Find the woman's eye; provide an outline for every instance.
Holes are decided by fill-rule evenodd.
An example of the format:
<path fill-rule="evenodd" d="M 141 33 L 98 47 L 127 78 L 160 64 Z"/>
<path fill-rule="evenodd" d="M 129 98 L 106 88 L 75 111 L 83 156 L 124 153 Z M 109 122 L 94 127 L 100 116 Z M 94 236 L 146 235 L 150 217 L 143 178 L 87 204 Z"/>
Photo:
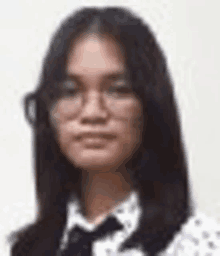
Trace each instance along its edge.
<path fill-rule="evenodd" d="M 63 82 L 62 85 L 63 88 L 71 89 L 76 88 L 76 83 L 70 80 L 67 80 Z"/>
<path fill-rule="evenodd" d="M 78 89 L 76 83 L 72 81 L 65 81 L 64 83 L 63 81 L 61 88 L 62 86 L 62 93 L 65 94 L 74 94 L 76 93 Z"/>
<path fill-rule="evenodd" d="M 64 89 L 64 92 L 71 94 L 77 93 L 75 92 L 78 90 L 74 89 L 70 89 L 72 88 L 68 89 Z"/>
<path fill-rule="evenodd" d="M 75 96 L 78 92 L 80 89 L 78 85 L 77 85 L 75 81 L 67 80 L 61 83 L 61 95 L 59 96 L 64 97 Z M 119 96 L 125 95 L 126 94 L 131 93 L 131 88 L 126 85 L 125 86 L 123 82 L 123 85 L 114 85 L 109 87 L 108 92 L 111 94 L 115 94 Z"/>
<path fill-rule="evenodd" d="M 120 87 L 114 86 L 112 87 L 108 90 L 112 93 L 116 93 L 114 92 L 121 94 L 126 94 L 131 92 L 131 89 L 128 87 L 123 86 L 125 87 Z"/>

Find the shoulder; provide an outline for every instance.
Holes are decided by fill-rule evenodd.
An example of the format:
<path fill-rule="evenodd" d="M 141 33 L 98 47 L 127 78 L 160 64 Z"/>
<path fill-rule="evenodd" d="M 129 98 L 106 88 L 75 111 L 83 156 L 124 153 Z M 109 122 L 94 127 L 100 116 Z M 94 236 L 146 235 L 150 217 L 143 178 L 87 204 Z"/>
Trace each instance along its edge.
<path fill-rule="evenodd" d="M 187 221 L 187 222 L 183 224 L 180 231 L 176 233 L 173 240 L 169 245 L 167 249 L 167 255 L 171 255 L 168 253 L 174 253 L 174 255 L 191 255 L 204 256 L 208 255 L 211 256 L 215 256 L 220 255 L 220 223 L 215 219 L 197 210 Z"/>

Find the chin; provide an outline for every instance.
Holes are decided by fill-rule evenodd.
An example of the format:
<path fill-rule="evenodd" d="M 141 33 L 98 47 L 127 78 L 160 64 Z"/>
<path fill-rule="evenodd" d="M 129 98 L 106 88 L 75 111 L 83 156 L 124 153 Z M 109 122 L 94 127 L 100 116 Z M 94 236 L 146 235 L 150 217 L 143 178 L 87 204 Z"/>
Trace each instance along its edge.
<path fill-rule="evenodd" d="M 112 169 L 116 169 L 115 168 L 116 165 L 112 164 L 107 164 L 107 162 L 104 166 L 103 163 L 104 162 L 96 163 L 89 162 L 85 163 L 76 165 L 78 168 L 83 169 L 88 171 L 92 171 L 107 172 Z"/>
<path fill-rule="evenodd" d="M 109 150 L 98 149 L 94 150 L 88 149 L 81 150 L 77 150 L 70 147 L 68 152 L 66 152 L 66 153 L 68 157 L 71 162 L 76 168 L 83 169 L 89 171 L 94 171 L 107 172 L 112 169 L 114 170 L 119 168 L 124 162 L 127 158 L 126 156 L 131 152 L 129 151 L 123 152 L 123 154 L 120 152 L 122 152 L 121 148 L 116 148 Z"/>
<path fill-rule="evenodd" d="M 111 159 L 101 158 L 94 159 L 94 156 L 93 159 L 80 159 L 81 161 L 77 160 L 79 161 L 72 161 L 76 167 L 81 169 L 89 171 L 108 172 L 109 170 L 117 168 L 117 166 L 121 165 L 117 162 L 111 161 Z"/>

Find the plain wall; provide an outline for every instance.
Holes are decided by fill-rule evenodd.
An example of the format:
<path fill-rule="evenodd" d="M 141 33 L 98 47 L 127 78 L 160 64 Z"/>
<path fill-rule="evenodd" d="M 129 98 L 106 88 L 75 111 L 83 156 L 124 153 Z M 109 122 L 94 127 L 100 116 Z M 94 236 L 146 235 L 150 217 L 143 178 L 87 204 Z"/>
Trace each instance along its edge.
<path fill-rule="evenodd" d="M 219 74 L 220 66 L 220 52 L 219 48 L 220 42 L 219 30 L 220 18 L 219 14 L 220 2 L 216 0 L 205 1 L 201 0 L 129 0 L 101 1 L 81 1 L 82 6 L 89 5 L 99 6 L 108 5 L 117 5 L 130 7 L 147 21 L 154 31 L 166 54 L 173 79 L 181 115 L 182 127 L 187 150 L 191 183 L 193 196 L 198 209 L 220 221 L 220 202 L 219 195 L 220 189 L 219 185 L 220 177 L 219 165 L 220 124 L 219 119 L 220 101 Z M 33 2 L 28 0 L 8 0 L 0 3 L 0 60 L 1 86 L 0 96 L 1 106 L 0 110 L 1 122 L 0 144 L 1 160 L 0 198 L 2 207 L 0 218 L 0 254 L 9 256 L 9 249 L 5 242 L 5 237 L 10 231 L 15 230 L 32 221 L 35 217 L 36 204 L 33 165 L 32 132 L 24 117 L 22 98 L 26 92 L 32 91 L 37 84 L 43 57 L 47 48 L 52 33 L 63 18 L 77 7 L 73 0 L 38 0 Z"/>

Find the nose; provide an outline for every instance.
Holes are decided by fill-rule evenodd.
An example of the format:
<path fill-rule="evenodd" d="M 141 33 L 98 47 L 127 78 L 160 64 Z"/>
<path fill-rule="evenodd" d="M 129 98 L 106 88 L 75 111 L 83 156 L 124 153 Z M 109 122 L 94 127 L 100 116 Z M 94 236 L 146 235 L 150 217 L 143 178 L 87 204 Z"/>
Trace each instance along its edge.
<path fill-rule="evenodd" d="M 107 111 L 104 106 L 102 97 L 101 92 L 97 92 L 93 91 L 89 93 L 84 101 L 81 114 L 81 122 L 84 123 L 88 123 L 86 122 L 93 123 L 102 123 L 106 121 L 108 115 Z"/>

